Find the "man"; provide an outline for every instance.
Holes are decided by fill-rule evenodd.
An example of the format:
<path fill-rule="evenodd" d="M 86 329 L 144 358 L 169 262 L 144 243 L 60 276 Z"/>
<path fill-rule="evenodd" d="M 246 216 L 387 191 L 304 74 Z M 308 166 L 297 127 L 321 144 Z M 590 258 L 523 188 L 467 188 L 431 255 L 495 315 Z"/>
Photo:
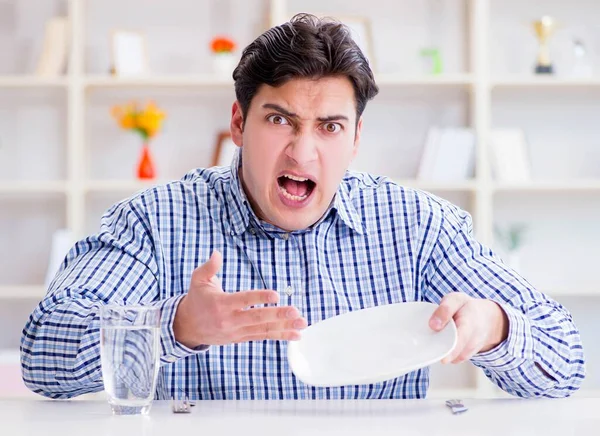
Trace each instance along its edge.
<path fill-rule="evenodd" d="M 58 399 L 103 389 L 99 352 L 99 307 L 110 302 L 152 305 L 162 308 L 160 398 L 174 397 L 179 391 L 194 399 L 382 398 L 421 398 L 426 396 L 429 371 L 425 368 L 388 382 L 364 386 L 317 388 L 302 384 L 288 368 L 285 341 L 298 339 L 306 326 L 339 314 L 377 305 L 413 301 L 441 303 L 429 322 L 432 329 L 440 330 L 453 318 L 458 328 L 458 345 L 444 363 L 470 360 L 501 388 L 517 396 L 567 396 L 579 387 L 584 376 L 584 360 L 580 337 L 569 313 L 505 266 L 492 252 L 473 239 L 471 216 L 448 202 L 429 194 L 398 186 L 387 178 L 346 171 L 359 149 L 365 105 L 379 92 L 367 62 L 343 26 L 304 15 L 268 31 L 247 47 L 234 74 L 237 101 L 232 105 L 231 130 L 233 141 L 241 148 L 231 167 L 194 170 L 180 181 L 148 190 L 112 207 L 103 218 L 100 232 L 79 242 L 68 255 L 44 299 L 32 314 L 22 338 L 22 364 L 25 383 L 34 391 Z"/>

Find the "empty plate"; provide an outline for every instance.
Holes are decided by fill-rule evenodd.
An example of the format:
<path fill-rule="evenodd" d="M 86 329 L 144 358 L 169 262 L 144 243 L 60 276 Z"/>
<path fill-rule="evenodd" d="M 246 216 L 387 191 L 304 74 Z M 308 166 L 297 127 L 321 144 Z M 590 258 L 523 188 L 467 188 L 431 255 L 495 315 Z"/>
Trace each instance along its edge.
<path fill-rule="evenodd" d="M 452 320 L 441 332 L 434 332 L 429 326 L 429 319 L 438 305 L 425 302 L 409 302 L 379 306 L 350 312 L 321 321 L 310 326 L 302 332 L 302 339 L 288 342 L 288 360 L 294 374 L 304 383 L 315 386 L 337 386 L 375 383 L 395 378 L 420 368 L 428 366 L 442 359 L 450 353 L 456 345 L 457 337 L 456 326 Z"/>

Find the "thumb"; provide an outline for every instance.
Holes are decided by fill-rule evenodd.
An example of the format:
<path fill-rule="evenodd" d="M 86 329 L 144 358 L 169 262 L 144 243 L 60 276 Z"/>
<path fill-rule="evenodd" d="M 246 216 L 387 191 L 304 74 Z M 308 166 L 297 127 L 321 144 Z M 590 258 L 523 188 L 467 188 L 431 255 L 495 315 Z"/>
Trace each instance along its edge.
<path fill-rule="evenodd" d="M 459 292 L 453 292 L 445 295 L 442 299 L 439 306 L 433 313 L 429 321 L 430 327 L 435 331 L 439 331 L 443 329 L 460 309 L 465 305 L 469 298 L 467 295 Z"/>
<path fill-rule="evenodd" d="M 221 268 L 222 266 L 222 254 L 218 251 L 214 251 L 208 261 L 199 267 L 194 270 L 193 275 L 193 283 L 202 283 L 211 282 Z"/>

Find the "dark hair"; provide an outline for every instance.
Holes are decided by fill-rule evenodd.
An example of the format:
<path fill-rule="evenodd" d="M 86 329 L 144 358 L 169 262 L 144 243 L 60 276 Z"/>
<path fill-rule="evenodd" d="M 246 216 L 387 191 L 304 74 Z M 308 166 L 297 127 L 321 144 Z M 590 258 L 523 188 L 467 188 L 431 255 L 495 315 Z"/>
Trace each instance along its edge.
<path fill-rule="evenodd" d="M 245 117 L 254 96 L 262 84 L 278 87 L 295 78 L 312 78 L 317 79 L 329 76 L 346 76 L 352 83 L 355 93 L 357 120 L 364 111 L 367 101 L 373 98 L 379 91 L 374 79 L 373 73 L 364 55 L 351 36 L 348 28 L 341 23 L 331 19 L 321 19 L 309 14 L 297 14 L 288 22 L 270 29 L 261 35 L 244 49 L 240 62 L 233 72 L 236 96 L 241 106 L 243 116 Z"/>

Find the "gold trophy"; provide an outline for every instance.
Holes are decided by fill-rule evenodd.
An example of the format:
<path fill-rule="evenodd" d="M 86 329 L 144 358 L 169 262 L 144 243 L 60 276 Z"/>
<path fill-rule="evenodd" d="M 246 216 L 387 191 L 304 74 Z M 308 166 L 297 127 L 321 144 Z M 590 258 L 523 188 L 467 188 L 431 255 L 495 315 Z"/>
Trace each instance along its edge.
<path fill-rule="evenodd" d="M 549 37 L 554 33 L 557 23 L 554 18 L 548 16 L 544 16 L 539 20 L 535 21 L 532 23 L 539 42 L 539 49 L 537 63 L 535 69 L 535 74 L 554 74 L 554 69 L 550 57 L 548 42 Z"/>

